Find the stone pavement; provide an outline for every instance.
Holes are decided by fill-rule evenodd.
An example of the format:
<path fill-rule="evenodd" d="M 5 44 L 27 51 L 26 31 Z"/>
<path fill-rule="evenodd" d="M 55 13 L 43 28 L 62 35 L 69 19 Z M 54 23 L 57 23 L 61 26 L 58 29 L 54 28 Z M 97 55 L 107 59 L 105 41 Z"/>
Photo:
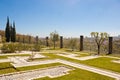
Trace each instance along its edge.
<path fill-rule="evenodd" d="M 5 75 L 6 76 L 0 76 L 0 80 L 30 80 L 38 78 L 47 77 L 53 78 L 61 76 L 68 74 L 69 74 L 68 71 L 74 70 L 65 66 L 58 66 L 56 67 L 52 67 L 41 69 L 32 70 L 19 72 Z"/>
<path fill-rule="evenodd" d="M 116 63 L 120 63 L 120 60 L 112 60 L 112 62 Z"/>
<path fill-rule="evenodd" d="M 6 62 L 10 62 L 10 59 L 0 59 L 0 63 Z"/>
<path fill-rule="evenodd" d="M 55 54 L 57 55 L 70 58 L 80 60 L 87 60 L 97 58 L 101 57 L 102 56 L 95 55 L 82 57 L 76 57 L 76 54 L 68 53 L 69 54 L 64 53 L 66 54 Z"/>
<path fill-rule="evenodd" d="M 56 60 L 47 60 L 37 61 L 27 62 L 24 58 L 20 57 L 22 58 L 19 57 L 15 58 L 17 57 L 12 57 L 11 61 L 12 59 L 12 62 L 13 62 L 15 63 L 11 63 L 14 67 L 22 67 L 29 66 L 40 65 L 45 64 L 56 63 Z"/>

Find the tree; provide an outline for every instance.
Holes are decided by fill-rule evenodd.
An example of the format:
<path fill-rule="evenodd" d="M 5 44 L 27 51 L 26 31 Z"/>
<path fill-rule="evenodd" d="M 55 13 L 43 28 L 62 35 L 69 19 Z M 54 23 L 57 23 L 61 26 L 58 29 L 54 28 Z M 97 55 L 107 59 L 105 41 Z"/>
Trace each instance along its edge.
<path fill-rule="evenodd" d="M 10 26 L 10 37 L 12 43 L 13 41 L 13 28 L 11 24 Z"/>
<path fill-rule="evenodd" d="M 15 22 L 13 22 L 12 34 L 13 36 L 13 42 L 16 42 L 16 31 L 15 26 Z"/>
<path fill-rule="evenodd" d="M 71 38 L 69 42 L 69 48 L 70 46 L 73 52 L 76 46 L 77 40 L 78 39 L 72 38 Z"/>
<path fill-rule="evenodd" d="M 108 39 L 108 34 L 106 32 L 102 33 L 96 32 L 91 32 L 91 36 L 94 38 L 97 45 L 98 51 L 98 56 L 100 53 L 100 48 L 103 43 L 104 42 L 107 37 Z"/>
<path fill-rule="evenodd" d="M 5 34 L 6 42 L 10 42 L 10 28 L 9 21 L 9 17 L 7 17 L 7 21 L 6 25 Z"/>
<path fill-rule="evenodd" d="M 50 37 L 54 45 L 54 50 L 56 46 L 56 43 L 59 39 L 59 34 L 55 31 L 51 33 L 50 32 Z"/>

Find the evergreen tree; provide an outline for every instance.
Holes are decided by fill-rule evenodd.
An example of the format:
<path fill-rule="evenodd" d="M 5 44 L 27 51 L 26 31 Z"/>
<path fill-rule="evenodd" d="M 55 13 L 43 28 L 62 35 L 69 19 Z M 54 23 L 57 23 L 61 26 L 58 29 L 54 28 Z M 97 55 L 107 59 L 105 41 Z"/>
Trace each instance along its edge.
<path fill-rule="evenodd" d="M 13 41 L 13 28 L 11 24 L 10 26 L 10 37 L 12 43 Z"/>
<path fill-rule="evenodd" d="M 15 26 L 15 22 L 13 22 L 12 34 L 13 36 L 13 42 L 16 42 L 16 31 Z"/>
<path fill-rule="evenodd" d="M 6 42 L 10 42 L 10 28 L 9 21 L 9 17 L 7 17 L 7 21 L 6 25 L 5 34 Z"/>

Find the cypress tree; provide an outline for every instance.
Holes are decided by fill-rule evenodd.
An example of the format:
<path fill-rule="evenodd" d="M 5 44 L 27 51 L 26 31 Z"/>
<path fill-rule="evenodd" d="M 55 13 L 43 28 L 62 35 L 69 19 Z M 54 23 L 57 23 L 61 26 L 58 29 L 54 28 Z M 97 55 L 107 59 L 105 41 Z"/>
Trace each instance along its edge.
<path fill-rule="evenodd" d="M 12 34 L 13 36 L 13 42 L 16 42 L 16 31 L 15 26 L 15 22 L 13 22 Z"/>
<path fill-rule="evenodd" d="M 5 34 L 6 42 L 10 42 L 10 28 L 9 21 L 9 17 L 7 17 L 7 21 L 6 25 Z"/>
<path fill-rule="evenodd" d="M 13 28 L 11 24 L 10 26 L 10 37 L 12 43 L 13 41 Z"/>

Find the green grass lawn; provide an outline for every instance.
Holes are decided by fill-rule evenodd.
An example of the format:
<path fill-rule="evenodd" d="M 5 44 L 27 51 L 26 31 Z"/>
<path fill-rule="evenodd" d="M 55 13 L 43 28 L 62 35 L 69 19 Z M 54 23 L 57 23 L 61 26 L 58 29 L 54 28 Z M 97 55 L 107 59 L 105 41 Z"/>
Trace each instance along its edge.
<path fill-rule="evenodd" d="M 56 58 L 63 59 L 68 61 L 80 63 L 81 65 L 81 63 L 87 65 L 97 67 L 103 69 L 110 70 L 115 72 L 119 72 L 120 74 L 120 64 L 118 63 L 114 63 L 110 61 L 114 60 L 116 59 L 106 57 L 102 57 L 88 60 L 82 61 L 74 59 L 68 58 L 61 56 L 60 56 L 53 54 L 46 53 L 43 55 L 46 55 L 51 57 L 55 59 Z"/>
<path fill-rule="evenodd" d="M 47 77 L 36 79 L 34 80 L 115 80 L 115 79 L 105 76 L 91 72 L 84 70 L 79 69 L 75 69 L 75 70 L 68 72 L 71 73 L 60 77 L 55 78 L 51 78 Z"/>
<path fill-rule="evenodd" d="M 12 55 L 5 55 L 9 57 L 14 56 L 30 56 L 30 54 L 16 54 Z"/>
<path fill-rule="evenodd" d="M 12 72 L 16 72 L 15 68 L 9 63 L 11 62 L 3 62 L 5 63 L 0 63 L 0 74 L 3 74 Z"/>
<path fill-rule="evenodd" d="M 17 68 L 17 70 L 22 71 L 31 70 L 35 69 L 44 68 L 55 66 L 64 65 L 60 63 L 53 63 L 51 64 L 45 64 L 41 65 L 31 66 L 23 67 Z"/>
<path fill-rule="evenodd" d="M 6 56 L 0 56 L 0 59 L 6 59 L 8 57 Z"/>
<path fill-rule="evenodd" d="M 118 72 L 120 73 L 120 64 L 118 63 L 111 62 L 111 61 L 116 59 L 104 57 L 99 57 L 101 58 L 92 59 L 84 61 L 82 63 L 92 66 L 93 66 L 105 69 L 113 71 Z"/>

